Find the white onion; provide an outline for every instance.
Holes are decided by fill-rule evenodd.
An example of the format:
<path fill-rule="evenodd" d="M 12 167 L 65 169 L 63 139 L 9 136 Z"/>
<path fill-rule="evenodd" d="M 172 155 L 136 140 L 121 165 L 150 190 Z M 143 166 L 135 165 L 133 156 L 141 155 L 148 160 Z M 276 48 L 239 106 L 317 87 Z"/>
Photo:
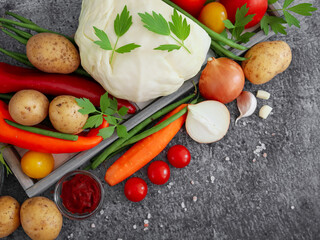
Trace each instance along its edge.
<path fill-rule="evenodd" d="M 186 129 L 190 137 L 197 142 L 202 143 L 210 143 L 215 142 L 223 138 L 227 132 L 229 127 L 230 121 L 230 115 L 229 111 L 225 105 L 217 101 L 211 101 L 207 100 L 197 104 L 188 106 L 188 113 L 186 121 Z"/>

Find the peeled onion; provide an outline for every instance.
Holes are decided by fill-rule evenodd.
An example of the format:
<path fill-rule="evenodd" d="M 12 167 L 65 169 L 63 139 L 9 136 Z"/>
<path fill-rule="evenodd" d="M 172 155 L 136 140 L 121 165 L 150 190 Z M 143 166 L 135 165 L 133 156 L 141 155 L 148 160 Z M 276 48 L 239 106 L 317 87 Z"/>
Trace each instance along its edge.
<path fill-rule="evenodd" d="M 186 128 L 187 132 L 191 138 L 197 142 L 202 143 L 210 143 L 215 142 L 223 138 L 226 134 L 228 130 L 230 122 L 230 113 L 225 105 L 217 101 L 208 100 L 197 104 L 188 106 L 188 113 L 186 121 Z"/>
<path fill-rule="evenodd" d="M 234 100 L 239 96 L 243 89 L 245 81 L 244 73 L 240 65 L 234 61 L 230 59 L 226 58 L 219 58 L 217 59 L 213 58 L 209 58 L 207 64 L 200 77 L 199 84 L 199 90 L 201 94 L 205 99 L 210 100 L 215 100 L 219 101 L 223 103 L 228 103 Z"/>

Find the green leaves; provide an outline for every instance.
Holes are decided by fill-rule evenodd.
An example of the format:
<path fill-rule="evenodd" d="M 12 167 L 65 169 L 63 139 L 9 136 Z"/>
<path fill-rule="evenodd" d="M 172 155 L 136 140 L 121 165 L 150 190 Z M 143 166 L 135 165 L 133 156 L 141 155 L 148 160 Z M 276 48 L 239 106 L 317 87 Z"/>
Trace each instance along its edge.
<path fill-rule="evenodd" d="M 286 23 L 290 27 L 293 25 L 299 28 L 300 28 L 300 21 L 294 16 L 289 12 L 292 12 L 300 15 L 307 16 L 311 16 L 313 11 L 317 11 L 317 8 L 311 6 L 313 5 L 308 3 L 303 3 L 290 7 L 289 7 L 293 2 L 295 0 L 285 0 L 282 9 L 277 9 L 278 11 L 281 10 L 283 11 L 284 19 L 279 17 L 273 16 L 264 16 L 261 21 L 261 27 L 263 31 L 264 31 L 266 35 L 269 33 L 269 28 L 271 28 L 276 34 L 280 33 L 285 35 L 287 34 L 285 25 Z M 272 4 L 278 1 L 276 0 L 269 0 L 267 3 Z"/>
<path fill-rule="evenodd" d="M 246 15 L 248 14 L 249 8 L 247 8 L 247 4 L 244 4 L 241 8 L 237 10 L 235 18 L 235 24 L 231 24 L 233 23 L 228 19 L 223 21 L 225 25 L 225 26 L 230 32 L 232 36 L 232 39 L 239 42 L 247 43 L 250 39 L 256 33 L 249 32 L 242 34 L 245 29 L 245 25 L 246 25 L 252 20 L 255 15 L 255 14 Z"/>
<path fill-rule="evenodd" d="M 126 5 L 120 15 L 118 13 L 115 20 L 114 21 L 114 30 L 117 37 L 116 41 L 113 47 L 112 46 L 108 36 L 104 31 L 95 27 L 93 27 L 95 31 L 95 35 L 101 40 L 97 41 L 93 42 L 98 45 L 101 48 L 105 50 L 112 50 L 112 53 L 110 59 L 110 63 L 111 65 L 114 55 L 115 51 L 116 52 L 121 54 L 130 52 L 135 49 L 142 46 L 134 43 L 127 44 L 118 48 L 117 49 L 117 44 L 120 37 L 121 37 L 129 30 L 132 25 L 132 17 L 127 9 Z"/>
<path fill-rule="evenodd" d="M 128 108 L 122 107 L 118 110 L 118 104 L 116 98 L 109 98 L 107 91 L 105 94 L 101 96 L 100 101 L 100 107 L 101 111 L 97 110 L 93 104 L 88 99 L 84 98 L 77 98 L 76 100 L 77 104 L 82 108 L 77 111 L 83 114 L 90 114 L 90 115 L 84 127 L 82 128 L 95 128 L 99 127 L 102 123 L 104 118 L 109 124 L 109 127 L 105 128 L 99 130 L 98 136 L 102 136 L 105 139 L 110 137 L 116 129 L 119 137 L 127 137 L 127 132 L 126 127 L 120 124 L 124 116 L 128 113 Z"/>
<path fill-rule="evenodd" d="M 178 14 L 178 13 L 174 8 L 174 13 L 170 16 L 172 21 L 168 22 L 160 13 L 158 14 L 153 11 L 152 15 L 146 12 L 144 13 L 137 13 L 140 17 L 142 22 L 144 23 L 144 27 L 150 31 L 163 36 L 169 36 L 179 44 L 167 44 L 161 45 L 153 50 L 164 50 L 169 52 L 175 50 L 179 50 L 182 46 L 186 50 L 191 54 L 189 50 L 184 44 L 184 42 L 190 34 L 190 26 L 187 22 L 185 18 Z M 174 34 L 175 36 L 171 35 Z"/>

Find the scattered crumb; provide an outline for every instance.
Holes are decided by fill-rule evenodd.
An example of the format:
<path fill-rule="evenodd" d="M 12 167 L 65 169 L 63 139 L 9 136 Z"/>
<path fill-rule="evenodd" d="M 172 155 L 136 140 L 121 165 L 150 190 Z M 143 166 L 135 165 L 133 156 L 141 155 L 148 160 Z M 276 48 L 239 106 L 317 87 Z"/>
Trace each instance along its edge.
<path fill-rule="evenodd" d="M 243 121 L 243 126 L 246 126 L 247 124 L 247 123 Z"/>
<path fill-rule="evenodd" d="M 184 208 L 185 213 L 187 210 L 187 208 Z"/>
<path fill-rule="evenodd" d="M 194 185 L 194 181 L 192 180 L 189 182 L 193 185 Z"/>
<path fill-rule="evenodd" d="M 122 240 L 122 238 L 118 238 L 117 240 Z"/>
<path fill-rule="evenodd" d="M 181 205 L 182 208 L 185 208 L 186 207 L 184 202 L 182 202 Z"/>
<path fill-rule="evenodd" d="M 144 221 L 144 224 L 148 224 L 149 222 L 146 218 Z"/>
<path fill-rule="evenodd" d="M 94 223 L 92 223 L 91 226 L 91 228 L 95 228 L 96 227 Z"/>
<path fill-rule="evenodd" d="M 168 184 L 172 186 L 172 185 L 175 183 L 171 182 Z"/>
<path fill-rule="evenodd" d="M 252 161 L 255 162 L 256 162 L 256 161 L 255 157 Z"/>
<path fill-rule="evenodd" d="M 67 239 L 73 238 L 73 233 L 72 233 L 66 237 L 69 238 Z"/>
<path fill-rule="evenodd" d="M 147 231 L 149 229 L 146 227 L 145 226 L 144 231 Z"/>
<path fill-rule="evenodd" d="M 270 134 L 273 136 L 274 136 L 277 134 L 275 133 Z"/>
<path fill-rule="evenodd" d="M 104 217 L 107 219 L 108 219 L 108 216 Z"/>
<path fill-rule="evenodd" d="M 265 153 L 267 152 L 263 153 L 263 157 L 266 158 L 267 157 L 267 153 Z"/>
<path fill-rule="evenodd" d="M 266 150 L 266 148 L 265 144 L 259 141 L 259 144 L 261 145 L 256 146 L 256 148 L 253 152 L 256 156 L 260 156 L 260 153 L 264 150 Z"/>
<path fill-rule="evenodd" d="M 137 225 L 133 225 L 133 229 L 137 229 Z"/>
<path fill-rule="evenodd" d="M 149 227 L 149 224 L 144 224 L 145 229 L 146 228 Z"/>
<path fill-rule="evenodd" d="M 215 177 L 213 176 L 210 177 L 211 183 L 214 183 L 215 179 Z"/>
<path fill-rule="evenodd" d="M 159 189 L 158 191 L 159 195 L 161 192 Z"/>
<path fill-rule="evenodd" d="M 151 218 L 151 214 L 149 213 L 148 212 L 147 218 L 150 219 Z"/>
<path fill-rule="evenodd" d="M 168 189 L 171 189 L 171 185 L 167 185 Z"/>
<path fill-rule="evenodd" d="M 293 206 L 291 206 L 292 211 L 294 209 L 296 208 Z"/>
<path fill-rule="evenodd" d="M 230 161 L 230 158 L 228 157 L 225 158 L 226 161 Z"/>
<path fill-rule="evenodd" d="M 197 200 L 197 196 L 193 196 L 193 202 L 196 202 Z"/>
<path fill-rule="evenodd" d="M 163 228 L 163 224 L 160 224 L 160 227 Z"/>
<path fill-rule="evenodd" d="M 104 214 L 104 210 L 103 209 L 100 211 L 100 215 L 103 215 Z"/>

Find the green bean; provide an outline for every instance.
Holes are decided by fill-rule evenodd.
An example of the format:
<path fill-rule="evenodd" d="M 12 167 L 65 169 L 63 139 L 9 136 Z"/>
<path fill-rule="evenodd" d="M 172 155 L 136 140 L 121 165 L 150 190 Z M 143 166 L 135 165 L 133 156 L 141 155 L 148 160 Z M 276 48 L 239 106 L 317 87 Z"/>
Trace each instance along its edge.
<path fill-rule="evenodd" d="M 114 152 L 118 150 L 126 141 L 135 135 L 152 122 L 157 119 L 171 111 L 177 107 L 193 98 L 196 94 L 192 94 L 174 103 L 169 105 L 155 113 L 141 122 L 130 131 L 128 133 L 128 137 L 126 138 L 121 138 L 117 140 L 114 142 L 109 146 L 101 153 L 97 156 L 91 165 L 91 168 L 94 169 L 98 167 L 104 160 Z"/>
<path fill-rule="evenodd" d="M 6 10 L 5 14 L 11 16 L 24 23 L 28 24 L 32 24 L 37 26 L 37 24 L 36 24 L 30 20 L 23 17 L 17 14 L 7 11 Z"/>
<path fill-rule="evenodd" d="M 38 128 L 34 127 L 26 126 L 13 122 L 9 120 L 5 119 L 5 122 L 10 125 L 19 129 L 30 132 L 34 133 L 51 137 L 65 140 L 76 141 L 78 140 L 78 136 L 76 135 L 74 135 L 62 133 L 52 131 Z"/>
<path fill-rule="evenodd" d="M 12 98 L 13 94 L 7 94 L 9 93 L 6 94 L 4 93 L 0 93 L 0 99 L 10 100 Z"/>
<path fill-rule="evenodd" d="M 246 60 L 246 58 L 240 57 L 227 50 L 222 46 L 218 43 L 214 41 L 212 41 L 211 44 L 213 48 L 218 50 L 218 52 L 219 52 L 230 58 L 240 61 L 242 61 Z"/>
<path fill-rule="evenodd" d="M 0 48 L 0 52 L 1 52 L 14 59 L 30 67 L 35 67 L 24 57 L 22 57 L 20 53 L 18 53 L 10 51 Z"/>
<path fill-rule="evenodd" d="M 3 22 L 2 26 L 22 37 L 28 40 L 28 39 L 32 37 L 33 35 L 27 32 L 25 32 L 12 26 L 8 24 L 4 24 Z"/>
<path fill-rule="evenodd" d="M 127 146 L 137 142 L 157 132 L 176 120 L 182 116 L 187 112 L 187 107 L 185 107 L 178 112 L 162 122 L 156 125 L 151 128 L 146 130 L 139 134 L 134 136 L 120 146 L 121 147 Z"/>
<path fill-rule="evenodd" d="M 247 50 L 247 48 L 246 47 L 236 43 L 233 41 L 227 38 L 226 38 L 215 32 L 203 24 L 191 15 L 172 2 L 169 0 L 162 0 L 166 3 L 172 7 L 185 15 L 196 23 L 200 26 L 208 33 L 210 37 L 217 41 L 219 41 L 224 43 L 231 47 L 241 50 Z"/>
<path fill-rule="evenodd" d="M 0 22 L 6 23 L 18 26 L 35 31 L 36 32 L 41 33 L 45 32 L 57 34 L 61 35 L 65 37 L 69 40 L 74 44 L 75 44 L 74 39 L 68 36 L 61 34 L 60 34 L 56 32 L 45 29 L 33 24 L 29 24 L 20 22 L 17 22 L 12 20 L 1 18 L 0 17 Z"/>
<path fill-rule="evenodd" d="M 28 40 L 26 40 L 26 39 L 22 37 L 12 33 L 4 29 L 1 30 L 9 36 L 15 39 L 19 42 L 25 45 L 26 45 Z"/>

